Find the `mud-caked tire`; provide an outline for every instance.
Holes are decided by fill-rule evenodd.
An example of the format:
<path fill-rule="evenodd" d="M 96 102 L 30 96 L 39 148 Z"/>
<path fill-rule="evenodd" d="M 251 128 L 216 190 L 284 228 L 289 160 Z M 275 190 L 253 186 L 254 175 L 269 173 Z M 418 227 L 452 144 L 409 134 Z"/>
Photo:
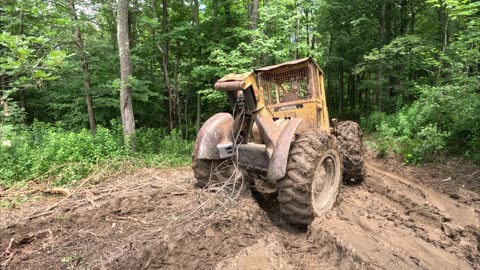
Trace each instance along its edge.
<path fill-rule="evenodd" d="M 198 159 L 192 154 L 192 167 L 196 181 L 196 185 L 201 188 L 204 188 L 216 183 L 227 181 L 232 177 L 236 177 L 238 180 L 241 176 L 241 172 L 235 169 L 233 165 L 233 161 L 230 159 L 216 160 Z"/>
<path fill-rule="evenodd" d="M 277 182 L 279 209 L 282 216 L 288 222 L 299 225 L 309 225 L 316 216 L 321 216 L 326 212 L 332 208 L 336 200 L 341 182 L 342 174 L 341 172 L 342 160 L 338 145 L 334 136 L 317 130 L 306 130 L 291 144 L 287 166 L 286 176 Z"/>
<path fill-rule="evenodd" d="M 363 182 L 365 175 L 364 155 L 363 150 L 362 137 L 363 133 L 359 125 L 352 121 L 343 121 L 338 124 L 336 128 L 337 139 L 340 145 L 343 158 L 343 181 L 348 184 Z"/>

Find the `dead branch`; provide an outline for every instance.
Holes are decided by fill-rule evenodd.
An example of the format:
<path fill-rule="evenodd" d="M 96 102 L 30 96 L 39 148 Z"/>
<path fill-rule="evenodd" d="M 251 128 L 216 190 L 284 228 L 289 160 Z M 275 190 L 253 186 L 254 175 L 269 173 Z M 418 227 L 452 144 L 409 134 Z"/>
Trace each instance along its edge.
<path fill-rule="evenodd" d="M 95 237 L 99 238 L 100 236 L 101 235 L 88 231 L 84 231 L 84 233 L 89 234 Z M 83 238 L 86 236 L 79 233 L 79 236 Z"/>
<path fill-rule="evenodd" d="M 6 267 L 17 253 L 18 253 L 18 251 L 14 251 L 14 252 L 10 254 L 8 258 L 2 265 L 2 266 L 6 268 Z"/>
<path fill-rule="evenodd" d="M 53 233 L 50 229 L 46 229 L 44 230 L 38 231 L 35 233 L 31 233 L 21 239 L 17 241 L 16 240 L 17 244 L 22 245 L 27 244 L 31 242 L 40 237 L 40 238 L 44 238 L 46 237 L 46 233 L 48 233 L 48 238 L 51 238 L 53 234 Z"/>
<path fill-rule="evenodd" d="M 207 204 L 213 200 L 218 200 L 218 196 L 222 195 L 223 203 L 218 207 L 211 213 L 210 212 L 209 219 L 213 216 L 219 211 L 225 208 L 228 202 L 235 201 L 241 193 L 243 189 L 244 185 L 244 180 L 243 176 L 238 169 L 237 164 L 233 164 L 233 170 L 232 174 L 228 177 L 223 177 L 218 169 L 221 165 L 220 163 L 216 168 L 212 168 L 211 174 L 217 174 L 223 178 L 221 182 L 217 184 L 209 186 L 205 191 L 213 191 L 215 192 L 211 195 L 202 203 L 197 207 L 182 217 L 182 219 L 186 219 L 196 212 L 204 208 Z"/>
<path fill-rule="evenodd" d="M 53 213 L 55 211 L 51 210 L 53 211 L 42 212 L 38 214 L 34 215 L 31 216 L 26 219 L 30 219 L 29 220 L 44 216 L 48 215 Z"/>
<path fill-rule="evenodd" d="M 3 254 L 6 255 L 6 254 L 10 254 L 10 250 L 14 241 L 14 238 L 11 238 L 9 244 L 5 250 Z"/>
<path fill-rule="evenodd" d="M 55 208 L 59 205 L 64 201 L 71 197 L 74 194 L 86 183 L 92 179 L 95 175 L 92 175 L 88 177 L 83 181 L 80 184 L 74 191 L 60 200 L 56 203 L 49 207 L 48 207 L 41 212 L 44 213 L 50 211 Z M 32 219 L 39 216 L 40 216 L 44 215 L 42 214 L 34 216 L 33 216 L 26 218 L 28 219 Z"/>
<path fill-rule="evenodd" d="M 171 192 L 170 194 L 174 196 L 179 196 L 187 194 L 187 192 L 179 191 L 181 192 Z"/>
<path fill-rule="evenodd" d="M 458 166 L 459 164 L 459 163 L 463 161 L 463 157 L 461 157 L 456 163 L 455 165 Z"/>
<path fill-rule="evenodd" d="M 68 189 L 64 188 L 54 188 L 52 189 L 47 189 L 42 192 L 44 193 L 54 195 L 61 194 L 67 196 L 69 196 L 71 193 Z"/>
<path fill-rule="evenodd" d="M 141 220 L 140 220 L 130 217 L 115 216 L 115 219 L 125 220 L 129 220 L 134 221 L 145 225 L 149 225 L 151 224 L 145 221 Z"/>
<path fill-rule="evenodd" d="M 94 202 L 91 198 L 87 197 L 86 196 L 86 200 L 92 204 L 95 208 L 99 208 L 99 205 Z"/>
<path fill-rule="evenodd" d="M 24 195 L 32 195 L 42 190 L 38 188 L 34 188 L 34 189 L 29 191 L 27 190 L 26 189 L 31 186 L 32 181 L 30 181 L 25 185 L 16 191 L 8 192 L 10 194 L 0 195 L 0 197 L 2 197 L 1 201 L 6 201 L 10 200 L 10 198 L 16 197 Z M 1 194 L 1 189 L 0 192 Z"/>
<path fill-rule="evenodd" d="M 478 170 L 476 171 L 469 176 L 469 178 L 473 177 L 473 176 L 479 172 L 480 172 L 480 170 Z"/>

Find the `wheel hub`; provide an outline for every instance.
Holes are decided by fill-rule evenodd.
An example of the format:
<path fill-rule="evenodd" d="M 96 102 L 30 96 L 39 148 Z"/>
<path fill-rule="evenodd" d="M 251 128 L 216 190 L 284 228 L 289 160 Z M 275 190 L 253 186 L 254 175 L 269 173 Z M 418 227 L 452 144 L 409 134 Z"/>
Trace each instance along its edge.
<path fill-rule="evenodd" d="M 338 155 L 332 151 L 327 151 L 320 159 L 318 163 L 313 177 L 311 197 L 313 209 L 316 216 L 320 216 L 332 207 L 337 195 L 339 185 L 341 180 L 340 176 L 339 159 Z"/>

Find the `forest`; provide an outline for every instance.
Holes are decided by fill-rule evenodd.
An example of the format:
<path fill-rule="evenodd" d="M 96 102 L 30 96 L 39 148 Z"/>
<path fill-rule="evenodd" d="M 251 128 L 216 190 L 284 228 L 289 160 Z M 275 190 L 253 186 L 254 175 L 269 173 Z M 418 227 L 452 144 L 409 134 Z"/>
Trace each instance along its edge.
<path fill-rule="evenodd" d="M 480 162 L 480 2 L 472 0 L 222 0 L 215 1 L 121 0 L 3 0 L 0 9 L 0 186 L 8 187 L 19 181 L 47 180 L 59 185 L 73 183 L 98 170 L 116 170 L 136 167 L 186 165 L 190 163 L 193 142 L 200 125 L 215 113 L 230 110 L 225 94 L 212 89 L 216 80 L 228 73 L 250 71 L 256 68 L 312 56 L 324 71 L 328 105 L 331 116 L 359 121 L 367 136 L 367 145 L 383 154 L 395 153 L 401 156 L 405 163 L 418 164 L 430 161 L 439 155 L 454 155 Z"/>

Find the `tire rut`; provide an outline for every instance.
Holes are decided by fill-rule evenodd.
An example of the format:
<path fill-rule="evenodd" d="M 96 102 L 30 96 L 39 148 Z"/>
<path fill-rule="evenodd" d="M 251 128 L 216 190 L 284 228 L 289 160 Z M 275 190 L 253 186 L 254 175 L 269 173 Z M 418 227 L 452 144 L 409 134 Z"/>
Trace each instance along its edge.
<path fill-rule="evenodd" d="M 316 218 L 308 228 L 299 228 L 288 224 L 281 216 L 275 196 L 265 197 L 255 192 L 243 194 L 233 207 L 213 217 L 208 217 L 222 202 L 214 203 L 210 208 L 195 212 L 186 219 L 178 219 L 197 207 L 210 194 L 193 187 L 193 173 L 188 169 L 162 171 L 146 170 L 104 183 L 70 199 L 53 214 L 20 223 L 24 218 L 19 210 L 14 216 L 0 215 L 6 225 L 0 227 L 0 251 L 6 250 L 11 238 L 15 239 L 7 255 L 0 258 L 0 265 L 11 257 L 7 269 L 57 269 L 70 267 L 83 268 L 136 269 L 381 269 L 480 269 L 480 233 L 478 224 L 479 216 L 470 206 L 453 200 L 445 195 L 422 186 L 415 181 L 384 170 L 376 164 L 368 163 L 367 174 L 362 185 L 343 186 L 335 207 L 320 218 Z M 109 195 L 95 201 L 95 205 L 88 202 L 87 197 L 99 190 L 107 190 Z M 60 260 L 74 257 L 68 266 Z M 43 210 L 46 202 L 38 202 Z M 78 204 L 79 200 L 86 200 L 86 204 Z M 52 232 L 40 230 L 47 227 Z M 460 212 L 465 218 L 459 219 Z"/>

